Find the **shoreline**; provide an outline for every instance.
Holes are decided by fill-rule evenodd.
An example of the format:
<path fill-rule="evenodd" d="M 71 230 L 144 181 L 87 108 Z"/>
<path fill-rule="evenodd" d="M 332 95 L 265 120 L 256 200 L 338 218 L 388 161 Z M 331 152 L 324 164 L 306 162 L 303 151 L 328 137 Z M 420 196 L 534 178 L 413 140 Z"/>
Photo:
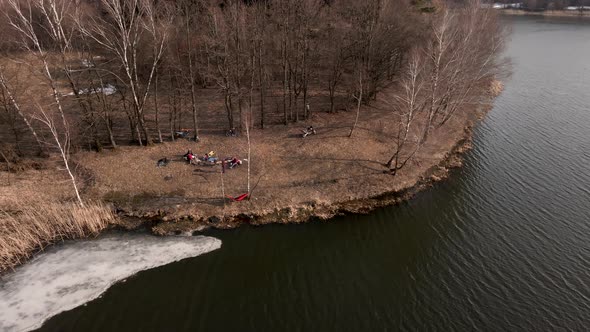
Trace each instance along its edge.
<path fill-rule="evenodd" d="M 526 16 L 541 17 L 564 18 L 571 18 L 590 19 L 590 11 L 585 11 L 581 13 L 578 11 L 554 10 L 536 11 L 528 11 L 513 9 L 500 9 L 499 11 L 501 15 L 512 16 Z"/>
<path fill-rule="evenodd" d="M 345 213 L 361 213 L 405 200 L 430 183 L 445 178 L 456 150 L 464 150 L 474 121 L 483 106 L 503 88 L 498 80 L 504 76 L 505 62 L 499 58 L 505 45 L 505 29 L 496 15 L 474 3 L 451 9 L 435 4 L 401 3 L 382 12 L 345 4 L 296 11 L 235 3 L 232 10 L 252 11 L 237 21 L 231 11 L 218 10 L 213 3 L 194 7 L 194 12 L 166 11 L 164 25 L 153 25 L 156 18 L 131 11 L 137 18 L 135 26 L 123 28 L 105 21 L 99 32 L 81 18 L 76 27 L 80 43 L 91 40 L 84 55 L 65 46 L 51 50 L 35 41 L 34 52 L 28 46 L 9 49 L 1 81 L 7 128 L 0 150 L 8 172 L 0 174 L 0 225 L 0 269 L 10 268 L 44 246 L 71 238 L 84 238 L 108 228 L 134 229 L 147 227 L 155 236 L 199 231 L 211 227 L 226 229 L 244 224 L 299 223 L 315 218 L 326 219 Z M 39 17 L 24 17 L 16 4 L 13 13 L 19 24 L 10 24 L 18 34 L 37 41 L 37 31 L 20 28 L 48 20 L 46 11 Z M 458 32 L 448 40 L 456 48 L 446 48 L 423 42 L 448 29 Z M 273 15 L 302 23 L 277 26 L 263 21 Z M 128 59 L 126 51 L 139 53 L 153 45 L 152 57 Z M 359 23 L 341 12 L 371 15 L 371 20 Z M 21 73 L 21 66 L 8 60 L 19 55 L 32 70 Z M 75 215 L 59 228 L 64 212 L 76 211 Z M 115 30 L 115 47 L 103 31 Z M 118 38 L 130 29 L 140 31 L 129 38 Z M 144 11 L 152 13 L 160 9 L 148 2 Z M 51 224 L 44 221 L 48 210 L 59 211 L 51 216 Z M 228 40 L 226 31 L 245 31 Z M 220 21 L 215 31 L 199 29 Z M 115 21 L 121 21 L 120 12 L 112 12 Z M 63 44 L 63 40 L 54 34 L 50 39 Z M 452 15 L 428 15 L 439 10 Z M 190 15 L 200 17 L 202 22 L 190 21 Z M 438 60 L 430 63 L 428 54 L 434 54 Z M 165 74 L 158 76 L 160 66 Z"/>
<path fill-rule="evenodd" d="M 417 180 L 413 185 L 398 190 L 386 191 L 364 198 L 357 198 L 340 202 L 326 202 L 319 204 L 303 204 L 273 208 L 250 213 L 246 212 L 222 216 L 218 215 L 201 216 L 194 214 L 188 214 L 177 216 L 173 219 L 160 215 L 160 211 L 153 210 L 140 214 L 136 212 L 123 209 L 118 209 L 119 222 L 109 228 L 124 231 L 146 230 L 151 234 L 159 236 L 186 235 L 200 235 L 208 229 L 233 229 L 246 224 L 257 226 L 277 223 L 282 224 L 294 224 L 310 222 L 316 220 L 326 221 L 332 218 L 348 214 L 367 214 L 379 208 L 398 205 L 411 199 L 417 194 L 448 178 L 452 169 L 462 167 L 464 154 L 473 148 L 473 127 L 483 120 L 488 110 L 477 115 L 476 119 L 470 119 L 463 129 L 463 136 L 457 140 L 450 150 L 440 162 L 428 168 Z"/>
<path fill-rule="evenodd" d="M 388 104 L 393 90 L 384 92 L 372 106 L 364 106 L 355 138 L 348 137 L 354 112 L 318 113 L 312 123 L 319 133 L 303 140 L 298 127 L 309 123 L 286 127 L 281 126 L 254 132 L 252 175 L 253 181 L 252 200 L 232 202 L 224 197 L 246 190 L 246 165 L 228 171 L 221 177 L 221 166 L 190 165 L 183 161 L 181 153 L 192 147 L 195 151 L 212 149 L 243 156 L 247 147 L 245 137 L 207 136 L 198 142 L 180 141 L 161 143 L 148 147 L 129 146 L 102 152 L 83 151 L 76 155 L 75 162 L 83 194 L 88 201 L 102 204 L 116 215 L 102 231 L 145 231 L 156 236 L 179 235 L 200 235 L 208 229 L 231 229 L 246 224 L 259 226 L 274 223 L 302 223 L 314 220 L 326 220 L 346 214 L 366 214 L 378 208 L 400 204 L 449 176 L 450 169 L 462 166 L 463 154 L 472 148 L 473 127 L 478 124 L 492 107 L 491 103 L 496 93 L 488 95 L 477 108 L 459 112 L 444 126 L 433 131 L 429 139 L 413 157 L 408 165 L 392 177 L 384 163 L 391 154 L 391 129 L 386 128 L 393 115 Z M 70 192 L 69 184 L 61 179 L 54 170 L 59 164 L 58 160 L 48 160 L 41 169 L 33 168 L 16 173 L 0 172 L 9 186 L 0 187 L 0 198 L 5 191 L 5 201 L 18 207 L 18 197 L 34 192 L 39 203 L 51 198 L 57 204 L 67 203 Z M 156 167 L 156 161 L 164 155 L 171 155 L 171 162 L 164 167 Z M 42 248 L 26 254 L 17 266 L 25 262 Z M 43 246 L 64 240 L 51 239 Z M 88 238 L 80 235 L 71 238 Z"/>

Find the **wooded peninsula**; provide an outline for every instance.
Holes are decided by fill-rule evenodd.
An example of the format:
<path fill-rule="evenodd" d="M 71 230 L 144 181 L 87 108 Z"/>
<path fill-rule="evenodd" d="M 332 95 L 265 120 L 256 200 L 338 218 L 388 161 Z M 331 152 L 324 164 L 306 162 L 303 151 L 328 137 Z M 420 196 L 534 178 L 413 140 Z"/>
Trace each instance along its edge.
<path fill-rule="evenodd" d="M 107 228 L 135 229 L 143 226 L 158 235 L 198 232 L 208 227 L 229 228 L 245 223 L 300 222 L 316 218 L 325 219 L 346 212 L 363 212 L 409 198 L 418 190 L 446 176 L 449 167 L 461 165 L 459 155 L 469 147 L 472 127 L 502 89 L 501 81 L 508 68 L 502 54 L 507 33 L 494 10 L 476 1 L 372 0 L 0 0 L 0 150 L 0 272 L 13 268 L 46 246 L 59 241 L 95 235 Z"/>

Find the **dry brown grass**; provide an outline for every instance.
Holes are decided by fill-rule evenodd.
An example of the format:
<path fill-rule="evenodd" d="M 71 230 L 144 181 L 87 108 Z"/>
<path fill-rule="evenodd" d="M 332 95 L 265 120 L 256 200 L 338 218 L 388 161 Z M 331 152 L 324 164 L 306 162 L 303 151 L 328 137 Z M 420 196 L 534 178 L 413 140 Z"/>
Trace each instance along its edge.
<path fill-rule="evenodd" d="M 102 203 L 88 201 L 83 208 L 73 202 L 73 192 L 64 171 L 60 167 L 60 161 L 54 156 L 47 158 L 37 160 L 43 164 L 43 169 L 28 169 L 11 173 L 0 170 L 0 273 L 10 269 L 22 263 L 38 251 L 51 244 L 68 239 L 81 238 L 96 235 L 110 223 L 115 221 L 115 215 L 109 207 Z"/>
<path fill-rule="evenodd" d="M 490 85 L 490 94 L 494 97 L 496 97 L 500 95 L 504 88 L 504 86 L 502 82 L 498 80 L 493 80 Z"/>
<path fill-rule="evenodd" d="M 86 196 L 108 201 L 125 210 L 138 215 L 164 215 L 171 220 L 189 215 L 197 219 L 212 216 L 230 216 L 245 213 L 263 214 L 276 209 L 314 205 L 343 203 L 347 201 L 372 197 L 388 192 L 400 191 L 414 186 L 427 171 L 441 162 L 458 141 L 465 137 L 464 127 L 468 125 L 475 110 L 461 111 L 443 127 L 437 129 L 412 161 L 394 177 L 384 165 L 393 152 L 396 119 L 388 102 L 392 98 L 388 89 L 369 107 L 363 107 L 354 137 L 347 137 L 356 112 L 340 112 L 336 114 L 316 113 L 311 121 L 291 126 L 271 126 L 263 130 L 251 131 L 252 150 L 251 163 L 252 186 L 257 185 L 250 201 L 236 203 L 227 200 L 222 196 L 220 166 L 188 165 L 181 157 L 189 148 L 200 155 L 213 150 L 221 158 L 234 156 L 247 157 L 247 143 L 244 136 L 234 137 L 204 134 L 198 143 L 181 140 L 142 148 L 124 147 L 103 153 L 83 152 L 76 156 L 94 176 L 95 184 L 86 191 Z M 223 176 L 225 195 L 236 196 L 247 192 L 247 169 L 246 165 L 227 171 Z M 317 135 L 301 138 L 300 130 L 311 123 L 317 131 Z M 165 167 L 156 167 L 156 161 L 165 156 L 172 161 Z"/>
<path fill-rule="evenodd" d="M 20 264 L 36 252 L 48 245 L 59 241 L 96 235 L 115 219 L 114 213 L 105 205 L 101 203 L 89 203 L 82 207 L 72 202 L 61 203 L 57 202 L 36 202 L 34 198 L 32 202 L 13 204 L 10 210 L 0 209 L 0 273 Z"/>

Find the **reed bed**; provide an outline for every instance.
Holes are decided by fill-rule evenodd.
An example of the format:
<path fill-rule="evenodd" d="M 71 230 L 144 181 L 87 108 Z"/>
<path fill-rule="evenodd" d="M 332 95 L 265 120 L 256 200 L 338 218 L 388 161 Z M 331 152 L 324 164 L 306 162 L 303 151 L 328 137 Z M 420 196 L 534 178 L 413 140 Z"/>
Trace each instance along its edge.
<path fill-rule="evenodd" d="M 493 80 L 490 84 L 490 92 L 493 97 L 496 97 L 500 95 L 504 88 L 504 85 L 501 81 L 497 80 Z"/>
<path fill-rule="evenodd" d="M 88 203 L 83 206 L 73 203 L 47 202 L 36 202 L 38 203 L 21 204 L 8 210 L 0 210 L 0 273 L 13 268 L 27 260 L 35 253 L 53 243 L 69 239 L 80 238 L 96 235 L 117 218 L 110 208 L 101 203 Z"/>

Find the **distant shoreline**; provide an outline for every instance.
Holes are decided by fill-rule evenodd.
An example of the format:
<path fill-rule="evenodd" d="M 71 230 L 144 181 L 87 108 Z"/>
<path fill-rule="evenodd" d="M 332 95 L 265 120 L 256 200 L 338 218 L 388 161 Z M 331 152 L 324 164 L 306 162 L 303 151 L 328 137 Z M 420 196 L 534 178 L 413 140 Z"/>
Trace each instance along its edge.
<path fill-rule="evenodd" d="M 590 11 L 581 13 L 578 11 L 555 10 L 537 11 L 527 11 L 515 9 L 502 9 L 498 11 L 503 15 L 524 16 L 552 17 L 582 18 L 586 19 L 590 18 Z"/>

